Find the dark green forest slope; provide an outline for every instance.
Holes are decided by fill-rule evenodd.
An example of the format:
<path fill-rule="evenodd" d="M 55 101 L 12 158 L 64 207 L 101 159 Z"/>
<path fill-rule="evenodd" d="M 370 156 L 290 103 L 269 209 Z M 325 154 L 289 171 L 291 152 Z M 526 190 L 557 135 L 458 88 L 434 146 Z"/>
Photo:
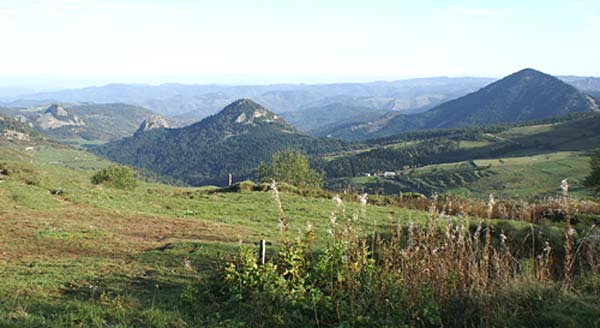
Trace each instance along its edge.
<path fill-rule="evenodd" d="M 315 155 L 347 149 L 349 145 L 342 141 L 330 139 L 317 139 L 301 134 L 277 115 L 248 99 L 241 99 L 227 106 L 219 113 L 187 127 L 176 129 L 156 129 L 95 148 L 94 152 L 115 161 L 141 168 L 194 185 L 210 184 L 221 185 L 227 182 L 227 174 L 232 173 L 235 179 L 244 179 L 254 174 L 257 166 L 262 161 L 269 161 L 275 152 L 285 149 L 296 149 L 311 155 Z"/>

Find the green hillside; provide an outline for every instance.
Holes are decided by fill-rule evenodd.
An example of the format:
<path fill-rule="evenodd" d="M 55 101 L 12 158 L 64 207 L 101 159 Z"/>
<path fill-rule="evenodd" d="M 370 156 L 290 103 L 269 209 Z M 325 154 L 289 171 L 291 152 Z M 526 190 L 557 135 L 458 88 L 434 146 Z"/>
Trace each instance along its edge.
<path fill-rule="evenodd" d="M 586 194 L 581 185 L 583 179 L 589 172 L 589 155 L 600 146 L 600 118 L 598 114 L 590 113 L 516 125 L 495 126 L 484 128 L 471 128 L 419 131 L 371 141 L 367 149 L 335 154 L 322 164 L 327 172 L 329 188 L 351 187 L 357 190 L 392 193 L 412 191 L 428 194 L 449 192 L 481 197 L 492 192 L 509 197 L 532 197 L 557 192 L 559 187 L 557 182 L 568 177 L 574 186 L 572 190 Z M 392 171 L 398 174 L 393 177 L 374 177 L 384 171 Z M 372 176 L 366 177 L 367 172 Z"/>
<path fill-rule="evenodd" d="M 393 195 L 397 195 L 403 192 L 417 192 L 429 195 L 436 193 L 460 195 L 466 197 L 484 199 L 492 194 L 505 198 L 523 198 L 527 199 L 543 196 L 556 196 L 560 194 L 560 181 L 567 177 L 571 186 L 571 191 L 578 196 L 589 197 L 593 195 L 590 190 L 583 187 L 583 181 L 590 171 L 589 166 L 590 157 L 586 153 L 578 152 L 556 152 L 543 155 L 535 155 L 519 157 L 503 157 L 495 159 L 489 159 L 429 165 L 413 169 L 401 170 L 396 177 L 376 177 L 378 176 L 334 179 L 330 180 L 329 187 L 334 188 L 350 187 L 355 190 L 373 193 L 383 193 Z"/>

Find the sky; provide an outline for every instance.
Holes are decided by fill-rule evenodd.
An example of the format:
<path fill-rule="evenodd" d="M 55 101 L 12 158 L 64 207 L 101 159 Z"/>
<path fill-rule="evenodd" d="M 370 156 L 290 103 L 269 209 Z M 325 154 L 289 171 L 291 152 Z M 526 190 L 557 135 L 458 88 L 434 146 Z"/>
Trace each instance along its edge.
<path fill-rule="evenodd" d="M 600 44 L 597 40 L 600 29 L 600 0 L 411 1 L 395 0 L 66 0 L 0 0 L 0 87 L 27 87 L 50 88 L 98 85 L 113 82 L 155 84 L 169 82 L 192 83 L 260 84 L 273 83 L 313 83 L 385 80 L 437 76 L 478 76 L 501 77 L 528 66 L 556 75 L 600 76 Z"/>

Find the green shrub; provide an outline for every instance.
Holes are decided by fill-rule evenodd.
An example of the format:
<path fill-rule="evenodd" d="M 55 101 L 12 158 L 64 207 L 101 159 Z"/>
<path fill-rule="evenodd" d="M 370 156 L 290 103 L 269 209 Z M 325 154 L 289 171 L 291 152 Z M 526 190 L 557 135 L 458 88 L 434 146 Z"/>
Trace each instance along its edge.
<path fill-rule="evenodd" d="M 591 172 L 589 176 L 587 176 L 584 182 L 585 186 L 589 187 L 598 193 L 600 193 L 600 150 L 592 158 L 591 163 L 590 161 Z"/>
<path fill-rule="evenodd" d="M 230 192 L 243 192 L 254 191 L 258 189 L 258 185 L 252 181 L 246 180 L 234 184 L 228 187 L 223 188 L 219 189 L 219 191 Z"/>
<path fill-rule="evenodd" d="M 0 163 L 0 175 L 4 175 L 6 176 L 10 175 L 10 172 L 8 168 L 8 164 L 6 163 Z"/>
<path fill-rule="evenodd" d="M 134 176 L 133 172 L 130 168 L 126 166 L 116 165 L 112 165 L 99 171 L 91 177 L 91 183 L 96 184 L 101 184 L 120 189 L 134 189 L 137 185 L 137 181 Z"/>

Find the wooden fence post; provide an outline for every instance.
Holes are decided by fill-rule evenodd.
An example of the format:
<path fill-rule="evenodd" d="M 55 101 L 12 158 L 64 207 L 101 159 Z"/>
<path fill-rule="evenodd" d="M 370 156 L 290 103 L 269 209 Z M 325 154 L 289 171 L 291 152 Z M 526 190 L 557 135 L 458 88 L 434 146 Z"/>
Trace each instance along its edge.
<path fill-rule="evenodd" d="M 259 263 L 260 265 L 264 265 L 266 261 L 266 240 L 262 239 L 259 243 Z"/>

